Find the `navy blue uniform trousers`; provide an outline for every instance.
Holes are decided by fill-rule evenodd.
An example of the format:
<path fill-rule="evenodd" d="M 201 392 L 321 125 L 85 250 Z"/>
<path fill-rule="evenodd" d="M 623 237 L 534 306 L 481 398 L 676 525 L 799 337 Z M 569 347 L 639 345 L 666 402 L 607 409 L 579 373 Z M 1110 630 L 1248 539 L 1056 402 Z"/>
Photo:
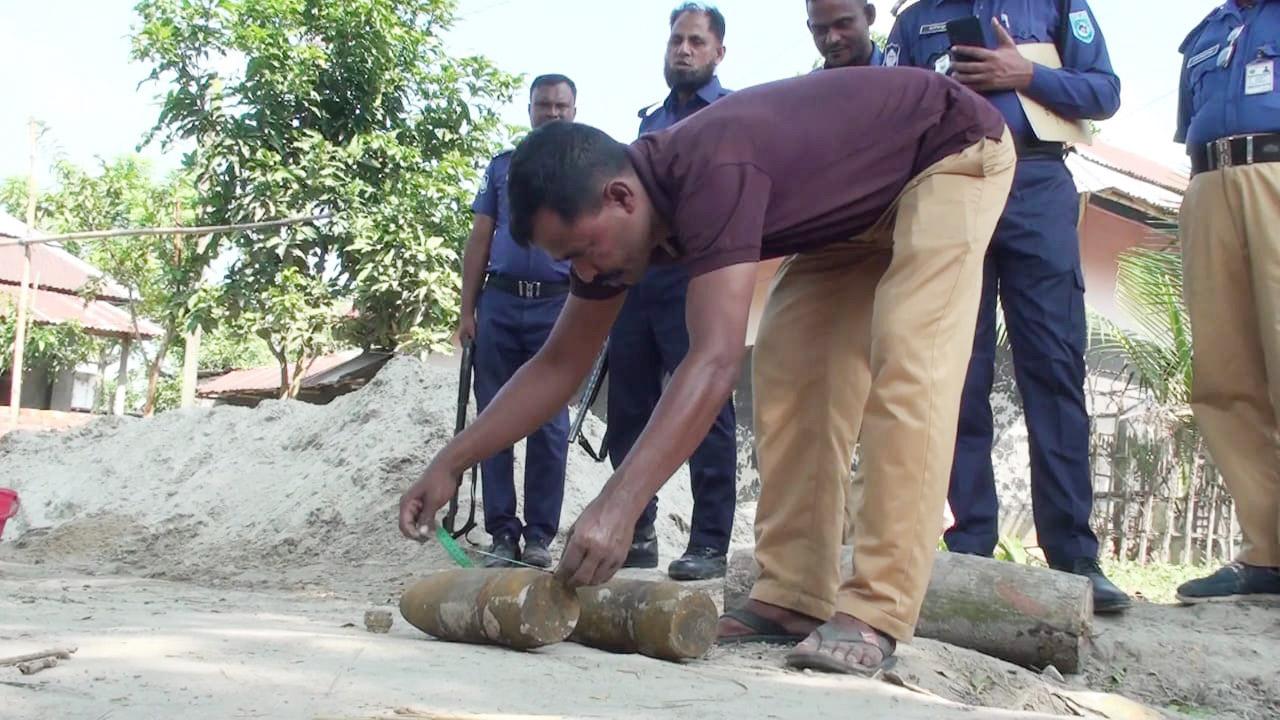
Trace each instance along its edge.
<path fill-rule="evenodd" d="M 1097 557 L 1098 542 L 1088 523 L 1093 502 L 1089 463 L 1089 423 L 1084 394 L 1086 327 L 1083 280 L 1077 231 L 1078 194 L 1066 165 L 1058 158 L 1033 156 L 1019 161 L 1012 191 L 985 260 L 984 283 L 973 353 L 963 393 L 949 497 L 956 523 L 944 536 L 949 550 L 991 556 L 998 539 L 998 506 L 992 462 L 993 426 L 990 394 L 993 383 L 996 330 L 996 300 L 998 292 L 1012 351 L 1015 377 L 1021 395 L 1029 436 L 1033 514 L 1039 542 L 1051 564 L 1068 564 L 1078 557 Z"/>
<path fill-rule="evenodd" d="M 526 542 L 550 542 L 557 533 L 561 514 L 567 458 L 568 411 L 565 407 L 552 421 L 541 427 L 526 439 L 524 486 L 524 525 L 517 516 L 513 449 L 509 448 L 481 462 L 485 530 L 493 536 L 524 537 Z M 474 346 L 474 389 L 479 409 L 483 410 L 512 375 L 545 344 L 567 296 L 527 299 L 496 289 L 484 289 L 477 305 L 477 328 Z"/>
<path fill-rule="evenodd" d="M 631 288 L 609 338 L 608 354 L 607 451 L 616 470 L 635 443 L 661 397 L 664 374 L 673 373 L 688 352 L 689 342 L 685 313 L 688 279 L 686 271 L 677 265 L 651 268 L 641 282 Z M 712 548 L 724 554 L 729 546 L 736 501 L 736 472 L 737 466 L 735 414 L 732 397 L 719 412 L 710 431 L 689 460 L 694 504 L 689 548 Z M 650 500 L 636 526 L 637 530 L 654 525 L 657 512 L 657 497 Z"/>

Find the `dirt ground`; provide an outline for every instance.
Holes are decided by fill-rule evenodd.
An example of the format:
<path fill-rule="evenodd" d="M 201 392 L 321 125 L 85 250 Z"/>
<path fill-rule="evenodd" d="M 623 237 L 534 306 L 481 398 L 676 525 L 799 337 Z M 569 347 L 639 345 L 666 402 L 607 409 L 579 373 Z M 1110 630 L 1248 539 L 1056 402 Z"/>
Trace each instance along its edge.
<path fill-rule="evenodd" d="M 23 505 L 0 541 L 0 658 L 62 646 L 78 651 L 56 667 L 29 676 L 0 666 L 0 719 L 289 718 L 317 719 L 600 718 L 962 718 L 1100 717 L 1118 720 L 1161 718 L 1280 719 L 1280 606 L 1225 605 L 1188 608 L 1144 603 L 1120 618 L 1097 619 L 1084 674 L 1063 678 L 1022 669 L 974 652 L 923 639 L 900 648 L 897 672 L 877 681 L 787 671 L 780 651 L 763 648 L 713 649 L 707 658 L 680 665 L 564 644 L 529 653 L 432 641 L 399 618 L 387 636 L 363 629 L 364 610 L 396 607 L 403 588 L 426 573 L 451 565 L 437 544 L 409 543 L 395 529 L 395 507 L 400 492 L 453 431 L 457 368 L 402 358 L 391 362 L 367 387 L 323 406 L 268 401 L 259 407 L 176 410 L 149 420 L 104 418 L 64 434 L 11 433 L 0 439 L 0 484 L 19 490 Z M 684 548 L 691 508 L 687 473 L 679 473 L 659 494 L 663 565 Z M 577 452 L 571 454 L 561 535 L 608 478 L 608 469 Z M 753 504 L 746 497 L 735 521 L 734 548 L 750 545 Z M 586 431 L 597 444 L 603 428 L 589 419 Z M 719 603 L 719 582 L 703 585 Z"/>
<path fill-rule="evenodd" d="M 28 542 L 0 544 L 0 655 L 8 656 L 57 647 L 78 648 L 70 660 L 31 676 L 0 667 L 0 716 L 17 719 L 162 718 L 181 712 L 185 718 L 465 719 L 702 717 L 707 718 L 871 717 L 902 718 L 991 718 L 1096 717 L 1119 719 L 1280 717 L 1280 608 L 1261 606 L 1176 607 L 1141 604 L 1122 619 L 1098 620 L 1087 673 L 1058 680 L 966 650 L 923 639 L 901 648 L 898 670 L 881 682 L 790 671 L 782 663 L 783 650 L 758 646 L 713 650 L 705 659 L 680 665 L 564 644 L 529 653 L 433 641 L 397 615 L 390 634 L 373 634 L 363 628 L 363 612 L 373 608 L 394 609 L 400 590 L 416 576 L 382 562 L 328 570 L 328 576 L 225 579 L 207 583 L 130 576 L 127 566 L 95 568 L 61 559 L 57 564 L 44 563 Z M 656 573 L 629 571 L 632 576 L 656 577 Z"/>

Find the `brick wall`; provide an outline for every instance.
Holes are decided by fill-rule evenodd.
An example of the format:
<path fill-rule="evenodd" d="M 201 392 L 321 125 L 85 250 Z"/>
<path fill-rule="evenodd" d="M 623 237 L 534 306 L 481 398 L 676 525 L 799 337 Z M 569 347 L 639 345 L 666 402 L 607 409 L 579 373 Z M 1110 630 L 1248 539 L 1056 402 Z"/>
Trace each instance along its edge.
<path fill-rule="evenodd" d="M 8 407 L 2 407 L 0 412 L 4 413 L 3 418 L 0 422 L 0 436 L 14 429 L 39 431 L 48 430 L 64 430 L 82 425 L 97 417 L 92 414 L 29 409 L 25 408 L 20 411 L 19 420 L 16 427 L 11 425 L 8 418 Z"/>

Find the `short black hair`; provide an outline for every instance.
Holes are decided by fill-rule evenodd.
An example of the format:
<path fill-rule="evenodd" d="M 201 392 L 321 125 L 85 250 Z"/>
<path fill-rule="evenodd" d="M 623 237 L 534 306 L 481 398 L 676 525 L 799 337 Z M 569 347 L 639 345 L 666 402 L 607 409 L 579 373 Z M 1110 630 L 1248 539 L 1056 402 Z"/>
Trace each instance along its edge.
<path fill-rule="evenodd" d="M 560 74 L 546 74 L 535 77 L 530 87 L 530 98 L 539 87 L 550 87 L 561 84 L 567 84 L 569 87 L 574 98 L 576 99 L 576 85 L 568 76 Z"/>
<path fill-rule="evenodd" d="M 669 26 L 673 27 L 681 15 L 687 12 L 696 12 L 706 15 L 711 30 L 721 44 L 723 44 L 726 32 L 726 24 L 724 16 L 719 9 L 709 3 L 697 2 L 684 2 L 673 10 L 670 17 Z"/>
<path fill-rule="evenodd" d="M 568 224 L 587 213 L 597 210 L 601 206 L 600 179 L 624 170 L 629 164 L 625 146 L 598 129 L 587 125 L 557 120 L 532 131 L 516 146 L 508 171 L 508 199 L 511 216 L 511 235 L 518 245 L 527 247 L 531 241 L 534 215 L 541 209 L 551 210 Z"/>

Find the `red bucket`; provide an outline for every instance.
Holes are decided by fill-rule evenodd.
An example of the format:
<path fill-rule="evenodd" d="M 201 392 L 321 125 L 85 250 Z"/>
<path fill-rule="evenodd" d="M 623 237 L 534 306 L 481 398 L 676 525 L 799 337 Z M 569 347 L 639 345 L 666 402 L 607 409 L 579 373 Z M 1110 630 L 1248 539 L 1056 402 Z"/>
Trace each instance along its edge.
<path fill-rule="evenodd" d="M 16 491 L 6 488 L 0 488 L 0 537 L 2 537 L 4 528 L 7 521 L 17 514 L 19 506 L 19 497 Z"/>

